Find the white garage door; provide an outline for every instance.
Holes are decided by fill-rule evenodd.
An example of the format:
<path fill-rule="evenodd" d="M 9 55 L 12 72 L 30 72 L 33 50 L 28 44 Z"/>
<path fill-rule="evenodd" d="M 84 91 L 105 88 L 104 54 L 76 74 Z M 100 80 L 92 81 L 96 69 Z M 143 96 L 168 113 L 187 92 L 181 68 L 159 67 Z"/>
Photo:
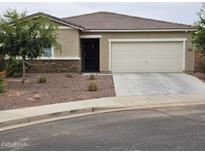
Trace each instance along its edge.
<path fill-rule="evenodd" d="M 112 42 L 111 45 L 111 71 L 114 72 L 182 72 L 183 54 L 183 42 Z"/>

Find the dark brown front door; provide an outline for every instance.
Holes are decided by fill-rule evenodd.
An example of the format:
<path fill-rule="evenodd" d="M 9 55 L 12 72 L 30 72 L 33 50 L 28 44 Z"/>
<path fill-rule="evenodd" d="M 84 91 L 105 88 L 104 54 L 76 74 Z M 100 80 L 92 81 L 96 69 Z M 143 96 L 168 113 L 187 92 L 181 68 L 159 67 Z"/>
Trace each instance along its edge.
<path fill-rule="evenodd" d="M 87 72 L 99 72 L 99 39 L 81 39 L 81 47 L 82 63 L 82 71 Z"/>

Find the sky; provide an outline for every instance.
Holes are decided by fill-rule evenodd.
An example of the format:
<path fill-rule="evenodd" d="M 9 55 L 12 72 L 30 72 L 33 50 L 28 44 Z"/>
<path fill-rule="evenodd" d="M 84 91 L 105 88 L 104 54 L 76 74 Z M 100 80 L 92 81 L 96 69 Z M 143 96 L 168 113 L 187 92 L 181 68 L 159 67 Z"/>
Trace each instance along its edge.
<path fill-rule="evenodd" d="M 132 3 L 131 2 L 127 3 L 99 2 L 100 3 L 86 2 L 87 3 L 77 2 L 70 3 L 62 2 L 50 2 L 44 3 L 38 2 L 34 3 L 30 2 L 29 3 L 23 2 L 4 2 L 6 3 L 0 2 L 0 16 L 7 8 L 13 9 L 17 9 L 18 11 L 27 10 L 29 14 L 39 12 L 43 12 L 54 16 L 61 17 L 65 17 L 87 13 L 101 11 L 107 11 L 120 13 L 137 16 L 162 20 L 175 22 L 179 23 L 192 24 L 197 20 L 197 13 L 200 9 L 203 3 L 199 2 L 183 2 L 179 3 L 174 2 L 170 3 L 156 3 L 158 2 L 152 3 L 148 2 L 144 3 L 140 2 Z"/>

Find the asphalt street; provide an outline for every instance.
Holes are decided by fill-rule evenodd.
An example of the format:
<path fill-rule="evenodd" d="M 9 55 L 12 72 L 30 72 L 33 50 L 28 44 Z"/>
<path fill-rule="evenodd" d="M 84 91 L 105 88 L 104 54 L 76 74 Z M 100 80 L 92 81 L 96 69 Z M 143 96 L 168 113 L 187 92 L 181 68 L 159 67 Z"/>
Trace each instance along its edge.
<path fill-rule="evenodd" d="M 20 128 L 2 132 L 0 132 L 0 150 L 75 150 L 148 150 L 205 150 L 205 105 L 201 105 L 199 106 L 193 106 L 165 108 L 157 108 L 142 110 L 135 110 L 125 111 L 106 113 L 57 121 Z"/>

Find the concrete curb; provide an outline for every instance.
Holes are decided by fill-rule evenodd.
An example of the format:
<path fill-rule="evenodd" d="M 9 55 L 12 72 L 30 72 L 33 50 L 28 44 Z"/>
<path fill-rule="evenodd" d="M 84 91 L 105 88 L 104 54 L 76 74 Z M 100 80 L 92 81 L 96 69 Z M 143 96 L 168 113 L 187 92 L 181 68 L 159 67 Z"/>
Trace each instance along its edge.
<path fill-rule="evenodd" d="M 141 106 L 123 107 L 113 107 L 91 108 L 87 108 L 76 110 L 74 110 L 59 112 L 37 116 L 32 117 L 24 118 L 13 120 L 7 121 L 3 123 L 0 123 L 0 132 L 3 131 L 9 130 L 22 127 L 38 124 L 43 123 L 60 120 L 71 118 L 75 118 L 79 117 L 86 116 L 103 113 L 116 112 L 132 110 L 142 110 L 159 108 L 174 107 L 194 106 L 195 105 L 204 105 L 204 103 L 200 102 L 196 102 L 188 104 L 186 103 L 180 102 L 182 103 L 174 104 L 163 104 L 150 106 L 150 105 L 145 106 Z"/>
<path fill-rule="evenodd" d="M 104 108 L 100 108 L 92 107 L 93 108 L 88 108 L 73 110 L 58 112 L 57 112 L 46 114 L 36 116 L 21 118 L 13 120 L 10 120 L 3 122 L 0 123 L 0 132 L 2 128 L 12 126 L 21 124 L 25 123 L 29 123 L 37 121 L 40 121 L 46 119 L 51 119 L 53 118 L 67 116 L 72 115 L 76 115 L 86 113 L 91 113 L 104 110 L 107 110 L 120 109 L 116 107 L 115 108 L 111 107 Z"/>

